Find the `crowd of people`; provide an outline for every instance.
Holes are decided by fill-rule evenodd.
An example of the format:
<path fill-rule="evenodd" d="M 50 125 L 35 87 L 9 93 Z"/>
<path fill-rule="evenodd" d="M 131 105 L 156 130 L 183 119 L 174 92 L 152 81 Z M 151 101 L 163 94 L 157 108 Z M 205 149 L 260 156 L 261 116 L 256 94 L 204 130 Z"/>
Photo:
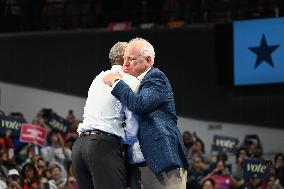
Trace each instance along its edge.
<path fill-rule="evenodd" d="M 257 135 L 246 135 L 244 140 L 240 145 L 236 153 L 235 154 L 229 154 L 223 151 L 219 152 L 213 156 L 211 151 L 209 155 L 205 153 L 205 145 L 201 139 L 197 136 L 195 132 L 191 133 L 186 130 L 183 134 L 184 143 L 187 149 L 188 159 L 190 163 L 190 167 L 188 173 L 187 188 L 194 189 L 214 189 L 212 188 L 221 189 L 234 189 L 238 188 L 259 189 L 280 189 L 284 187 L 284 155 L 282 152 L 276 153 L 272 159 L 268 159 L 264 158 L 261 142 Z M 256 178 L 246 179 L 244 176 L 244 160 L 248 158 L 261 159 L 265 159 L 269 168 L 269 179 L 264 179 Z M 231 155 L 235 157 L 230 160 Z"/>
<path fill-rule="evenodd" d="M 138 0 L 132 1 L 126 0 L 116 1 L 106 0 L 102 1 L 84 0 L 76 1 L 78 0 L 0 0 L 0 22 L 2 26 L 0 32 L 32 31 L 53 30 L 84 28 L 88 28 L 107 27 L 110 22 L 122 22 L 131 21 L 134 27 L 144 23 L 153 23 L 159 25 L 165 25 L 170 21 L 177 20 L 181 20 L 188 24 L 197 23 L 204 23 L 213 22 L 217 20 L 229 21 L 241 19 L 265 17 L 273 17 L 283 15 L 284 6 L 282 0 L 256 0 L 252 1 L 244 0 L 239 1 L 233 0 L 159 0 L 154 1 L 146 0 Z"/>
<path fill-rule="evenodd" d="M 19 136 L 14 135 L 8 130 L 0 135 L 0 188 L 3 189 L 76 189 L 77 187 L 76 180 L 72 166 L 71 153 L 72 145 L 78 136 L 76 131 L 78 124 L 75 116 L 71 110 L 66 118 L 71 123 L 71 127 L 68 133 L 64 135 L 56 129 L 51 129 L 48 125 L 48 120 L 47 116 L 52 113 L 53 113 L 51 109 L 42 109 L 35 117 L 32 122 L 33 125 L 36 125 L 47 129 L 48 133 L 47 136 L 47 140 L 44 146 L 40 146 L 34 143 L 24 143 L 19 140 Z M 8 116 L 11 117 L 17 118 L 19 117 L 24 118 L 22 113 L 12 113 Z M 4 111 L 0 114 L 4 117 Z"/>
<path fill-rule="evenodd" d="M 0 137 L 0 145 L 1 149 L 0 158 L 0 188 L 7 189 L 77 189 L 77 183 L 72 164 L 71 155 L 71 151 L 73 144 L 78 137 L 77 131 L 78 121 L 71 110 L 66 118 L 72 123 L 72 128 L 67 135 L 63 135 L 56 130 L 49 129 L 46 117 L 50 110 L 42 109 L 34 119 L 32 124 L 47 128 L 48 130 L 48 138 L 45 146 L 41 147 L 34 144 L 22 143 L 9 132 L 2 133 Z M 192 189 L 229 189 L 240 188 L 263 189 L 282 189 L 284 185 L 284 154 L 280 152 L 274 154 L 272 159 L 266 159 L 269 165 L 269 178 L 264 180 L 256 178 L 255 179 L 245 180 L 243 174 L 243 163 L 246 158 L 255 158 L 263 159 L 263 151 L 260 139 L 256 136 L 247 135 L 241 144 L 236 154 L 228 154 L 224 152 L 206 154 L 205 148 L 210 148 L 210 144 L 205 144 L 199 136 L 194 132 L 185 131 L 183 134 L 183 140 L 187 153 L 190 167 L 188 169 L 187 188 Z M 24 117 L 19 113 L 11 113 L 10 115 L 17 117 Z M 5 113 L 1 111 L 1 116 Z"/>

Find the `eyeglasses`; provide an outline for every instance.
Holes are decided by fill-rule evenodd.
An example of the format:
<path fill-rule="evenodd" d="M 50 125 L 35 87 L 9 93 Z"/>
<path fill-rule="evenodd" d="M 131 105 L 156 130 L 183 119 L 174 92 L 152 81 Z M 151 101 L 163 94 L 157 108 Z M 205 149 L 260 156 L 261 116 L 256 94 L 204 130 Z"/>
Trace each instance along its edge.
<path fill-rule="evenodd" d="M 134 61 L 138 59 L 138 57 L 133 57 L 129 56 L 127 57 L 123 57 L 123 60 L 126 61 Z"/>
<path fill-rule="evenodd" d="M 133 56 L 126 56 L 128 57 L 123 56 L 123 58 L 124 62 L 129 61 L 134 61 L 138 59 L 139 57 L 143 57 L 145 59 L 147 58 L 141 55 L 140 55 L 135 57 Z"/>

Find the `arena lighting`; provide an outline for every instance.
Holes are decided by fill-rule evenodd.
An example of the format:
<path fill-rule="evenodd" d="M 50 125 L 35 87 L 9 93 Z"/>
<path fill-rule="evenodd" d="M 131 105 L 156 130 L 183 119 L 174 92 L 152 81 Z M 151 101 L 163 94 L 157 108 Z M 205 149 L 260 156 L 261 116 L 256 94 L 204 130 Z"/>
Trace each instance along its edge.
<path fill-rule="evenodd" d="M 237 86 L 249 85 L 274 84 L 279 84 L 284 83 L 284 18 L 263 19 L 244 21 L 237 21 L 233 22 L 233 63 L 234 85 Z"/>

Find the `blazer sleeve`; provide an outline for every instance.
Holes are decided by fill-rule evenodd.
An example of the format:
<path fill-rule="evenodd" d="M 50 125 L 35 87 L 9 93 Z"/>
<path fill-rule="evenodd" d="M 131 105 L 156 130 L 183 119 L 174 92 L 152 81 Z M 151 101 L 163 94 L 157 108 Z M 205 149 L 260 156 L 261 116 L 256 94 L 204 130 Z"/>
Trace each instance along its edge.
<path fill-rule="evenodd" d="M 161 73 L 160 72 L 156 72 L 152 74 L 151 75 L 144 78 L 141 83 L 139 92 L 137 94 L 133 92 L 127 84 L 123 81 L 119 81 L 113 89 L 111 93 L 123 104 L 131 111 L 136 114 L 142 114 L 146 112 L 150 111 L 156 108 L 164 102 L 166 98 L 166 96 L 163 92 L 165 91 L 166 87 L 166 80 L 165 76 Z"/>

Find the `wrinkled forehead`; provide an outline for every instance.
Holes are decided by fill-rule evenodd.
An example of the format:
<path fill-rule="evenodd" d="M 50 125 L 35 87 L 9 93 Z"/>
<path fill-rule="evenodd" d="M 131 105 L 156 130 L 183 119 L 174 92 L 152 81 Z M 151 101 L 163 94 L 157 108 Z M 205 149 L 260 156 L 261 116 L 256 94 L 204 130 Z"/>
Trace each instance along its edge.
<path fill-rule="evenodd" d="M 133 55 L 141 55 L 142 44 L 138 42 L 134 42 L 129 44 L 128 45 L 125 50 L 124 55 L 128 55 L 126 56 Z"/>

